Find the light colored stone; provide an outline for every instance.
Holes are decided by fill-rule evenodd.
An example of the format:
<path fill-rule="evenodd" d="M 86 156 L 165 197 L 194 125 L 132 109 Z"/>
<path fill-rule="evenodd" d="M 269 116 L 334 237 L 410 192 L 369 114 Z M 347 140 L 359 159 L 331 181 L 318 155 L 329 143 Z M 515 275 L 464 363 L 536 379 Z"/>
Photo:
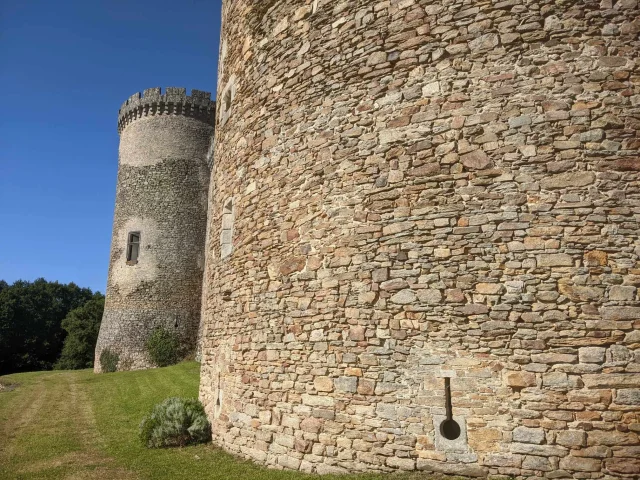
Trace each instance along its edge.
<path fill-rule="evenodd" d="M 487 168 L 491 163 L 491 161 L 486 154 L 481 150 L 476 150 L 472 152 L 460 156 L 460 160 L 464 166 L 469 169 L 476 170 L 481 170 Z"/>
<path fill-rule="evenodd" d="M 400 291 L 394 295 L 390 298 L 391 302 L 403 305 L 410 304 L 416 301 L 417 297 L 416 293 L 409 289 L 405 289 Z"/>
<path fill-rule="evenodd" d="M 541 188 L 549 190 L 554 189 L 559 189 L 571 187 L 583 187 L 594 183 L 595 179 L 595 174 L 591 172 L 569 172 L 555 175 L 542 179 L 540 183 Z"/>
<path fill-rule="evenodd" d="M 314 379 L 314 385 L 316 389 L 320 392 L 329 392 L 333 391 L 333 382 L 331 378 L 324 376 L 316 376 Z"/>
<path fill-rule="evenodd" d="M 604 361 L 604 357 L 606 349 L 602 347 L 583 347 L 579 349 L 579 359 L 580 363 L 601 363 Z"/>
<path fill-rule="evenodd" d="M 579 430 L 568 430 L 559 432 L 556 437 L 556 443 L 568 447 L 580 447 L 586 445 L 586 432 Z"/>
<path fill-rule="evenodd" d="M 537 256 L 537 265 L 540 267 L 569 267 L 574 265 L 574 261 L 572 257 L 567 254 L 560 253 L 556 254 L 545 254 Z"/>
<path fill-rule="evenodd" d="M 544 430 L 537 428 L 532 428 L 524 427 L 520 426 L 515 428 L 513 432 L 513 440 L 517 442 L 538 444 L 542 444 L 545 438 Z"/>

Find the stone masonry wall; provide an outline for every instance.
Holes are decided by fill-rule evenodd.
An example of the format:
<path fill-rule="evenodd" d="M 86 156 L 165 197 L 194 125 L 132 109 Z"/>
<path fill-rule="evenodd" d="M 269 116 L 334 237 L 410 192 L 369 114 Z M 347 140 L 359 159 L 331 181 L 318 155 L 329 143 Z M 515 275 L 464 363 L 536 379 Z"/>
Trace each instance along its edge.
<path fill-rule="evenodd" d="M 186 95 L 185 89 L 169 88 L 164 96 L 158 87 L 133 96 L 122 106 L 118 123 L 120 135 L 119 167 L 110 264 L 105 309 L 96 350 L 96 371 L 100 371 L 100 354 L 105 347 L 120 355 L 119 369 L 138 369 L 152 366 L 145 347 L 146 340 L 156 327 L 163 326 L 177 333 L 185 353 L 195 350 L 200 320 L 200 298 L 202 287 L 209 173 L 206 156 L 213 130 L 214 104 L 207 92 L 193 91 L 191 96 Z M 128 232 L 140 232 L 140 252 L 137 264 L 126 262 Z"/>
<path fill-rule="evenodd" d="M 203 326 L 201 397 L 213 422 L 214 440 L 228 450 L 277 468 L 319 472 L 419 470 L 476 476 L 571 478 L 637 477 L 640 473 L 640 231 L 640 58 L 640 11 L 637 0 L 346 0 L 286 0 L 276 1 L 226 0 L 223 9 L 223 54 L 218 94 L 226 113 L 216 129 Z M 461 429 L 458 439 L 447 440 L 439 428 L 446 416 L 444 378 L 451 378 L 453 418 Z M 220 233 L 232 230 L 233 253 L 221 259 Z M 227 200 L 234 203 L 233 228 L 221 224 Z"/>

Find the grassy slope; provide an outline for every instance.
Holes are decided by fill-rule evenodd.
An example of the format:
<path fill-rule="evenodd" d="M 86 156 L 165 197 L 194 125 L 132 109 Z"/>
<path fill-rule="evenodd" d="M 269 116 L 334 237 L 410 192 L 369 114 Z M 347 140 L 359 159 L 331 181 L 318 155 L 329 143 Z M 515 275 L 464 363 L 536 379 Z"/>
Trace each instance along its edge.
<path fill-rule="evenodd" d="M 2 383 L 20 383 L 19 387 L 13 391 L 0 393 L 0 479 L 105 479 L 196 480 L 232 479 L 303 480 L 319 477 L 292 472 L 269 470 L 231 456 L 210 445 L 175 449 L 149 450 L 138 441 L 137 434 L 139 421 L 155 404 L 170 396 L 196 397 L 198 389 L 198 363 L 184 363 L 173 367 L 145 371 L 95 375 L 90 371 L 37 372 L 2 377 Z M 358 480 L 390 478 L 382 475 L 359 475 L 338 478 Z M 427 478 L 419 475 L 393 475 L 396 480 Z M 337 477 L 325 476 L 323 480 Z"/>

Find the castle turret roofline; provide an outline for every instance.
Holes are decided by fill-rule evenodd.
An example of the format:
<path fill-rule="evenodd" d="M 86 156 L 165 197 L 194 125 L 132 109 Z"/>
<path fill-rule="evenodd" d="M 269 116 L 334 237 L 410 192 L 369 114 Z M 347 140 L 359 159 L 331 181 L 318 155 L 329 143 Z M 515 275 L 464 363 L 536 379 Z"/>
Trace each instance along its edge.
<path fill-rule="evenodd" d="M 186 89 L 178 87 L 166 87 L 164 95 L 160 87 L 155 87 L 137 93 L 129 97 L 120 108 L 118 118 L 118 132 L 121 133 L 129 124 L 138 119 L 149 116 L 172 115 L 180 115 L 197 119 L 213 126 L 215 122 L 215 100 L 211 100 L 211 93 L 194 89 L 191 91 L 191 95 L 187 95 Z"/>

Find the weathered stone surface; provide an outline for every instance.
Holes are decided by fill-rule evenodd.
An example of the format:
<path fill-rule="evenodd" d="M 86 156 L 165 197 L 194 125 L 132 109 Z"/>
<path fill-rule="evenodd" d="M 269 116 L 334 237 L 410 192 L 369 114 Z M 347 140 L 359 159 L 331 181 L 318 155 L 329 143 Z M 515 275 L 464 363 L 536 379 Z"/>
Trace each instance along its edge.
<path fill-rule="evenodd" d="M 543 429 L 522 427 L 517 427 L 513 432 L 513 440 L 517 442 L 538 444 L 542 444 L 545 438 L 545 434 Z"/>
<path fill-rule="evenodd" d="M 640 387 L 640 375 L 631 373 L 627 374 L 587 374 L 582 376 L 583 382 L 587 388 L 617 388 Z"/>
<path fill-rule="evenodd" d="M 487 283 L 478 283 L 476 286 L 476 291 L 481 294 L 494 295 L 500 293 L 504 288 L 501 284 Z"/>
<path fill-rule="evenodd" d="M 486 168 L 492 163 L 486 153 L 481 150 L 478 150 L 462 155 L 460 159 L 463 165 L 469 169 L 476 169 L 480 170 Z"/>
<path fill-rule="evenodd" d="M 300 271 L 305 268 L 306 260 L 304 257 L 292 257 L 285 259 L 280 266 L 280 273 L 283 275 L 289 275 L 296 272 Z"/>
<path fill-rule="evenodd" d="M 421 290 L 417 292 L 418 301 L 426 304 L 433 305 L 439 304 L 442 300 L 442 294 L 439 290 L 431 289 L 427 289 L 425 290 Z"/>
<path fill-rule="evenodd" d="M 640 405 L 640 389 L 620 389 L 616 391 L 615 401 L 617 404 L 628 405 Z"/>
<path fill-rule="evenodd" d="M 333 381 L 331 378 L 324 376 L 318 376 L 314 378 L 314 385 L 317 390 L 321 392 L 329 392 L 333 391 Z"/>
<path fill-rule="evenodd" d="M 215 159 L 209 205 L 200 396 L 211 420 L 215 444 L 279 469 L 300 460 L 299 469 L 312 474 L 422 469 L 426 472 L 502 478 L 583 478 L 622 477 L 606 459 L 634 457 L 638 410 L 635 399 L 637 367 L 640 258 L 638 138 L 637 21 L 640 9 L 626 1 L 560 2 L 526 0 L 491 2 L 408 0 L 341 2 L 306 0 L 267 2 L 224 0 L 219 108 L 231 112 L 218 123 L 213 149 Z M 444 376 L 450 380 L 454 416 L 462 415 L 461 441 L 446 441 L 434 421 L 444 417 Z M 221 211 L 229 198 L 234 198 L 233 253 L 220 259 Z M 233 76 L 237 86 L 229 109 L 224 95 Z M 291 273 L 282 274 L 279 267 L 292 258 L 300 259 Z"/>
<path fill-rule="evenodd" d="M 606 349 L 602 347 L 583 347 L 579 349 L 579 359 L 580 363 L 603 363 Z"/>
<path fill-rule="evenodd" d="M 556 443 L 564 446 L 571 447 L 586 446 L 586 435 L 585 431 L 575 430 L 560 431 L 556 437 Z"/>
<path fill-rule="evenodd" d="M 406 458 L 389 457 L 386 462 L 387 465 L 391 467 L 396 468 L 400 470 L 415 470 L 415 460 Z"/>
<path fill-rule="evenodd" d="M 489 33 L 473 39 L 469 43 L 469 47 L 472 52 L 485 52 L 491 50 L 496 47 L 499 43 L 499 35 L 494 33 Z"/>
<path fill-rule="evenodd" d="M 567 456 L 567 457 L 560 459 L 560 468 L 568 471 L 589 472 L 597 472 L 601 470 L 602 461 L 598 459 L 595 459 L 580 457 Z"/>
<path fill-rule="evenodd" d="M 533 354 L 531 357 L 532 361 L 538 363 L 545 363 L 549 364 L 558 363 L 574 363 L 577 359 L 576 355 L 571 354 L 553 353 L 544 353 L 542 354 Z"/>
<path fill-rule="evenodd" d="M 390 301 L 394 303 L 403 305 L 412 303 L 416 301 L 417 297 L 416 293 L 409 289 L 405 289 L 400 291 L 391 297 Z"/>
<path fill-rule="evenodd" d="M 471 477 L 485 477 L 487 473 L 486 469 L 475 465 L 457 464 L 449 464 L 423 459 L 417 459 L 417 469 L 424 471 L 433 472 L 451 475 L 459 475 Z"/>
<path fill-rule="evenodd" d="M 539 255 L 537 258 L 537 265 L 541 267 L 555 267 L 557 266 L 562 267 L 573 266 L 574 262 L 573 258 L 567 254 L 559 253 L 557 254 L 549 254 Z"/>
<path fill-rule="evenodd" d="M 502 453 L 492 453 L 484 456 L 482 464 L 487 466 L 508 467 L 520 467 L 522 464 L 523 458 L 521 455 L 517 455 Z"/>
<path fill-rule="evenodd" d="M 525 387 L 536 386 L 536 377 L 534 373 L 526 372 L 511 372 L 506 375 L 507 383 L 509 386 L 519 388 Z"/>
<path fill-rule="evenodd" d="M 568 172 L 541 179 L 540 186 L 544 189 L 560 189 L 572 187 L 583 187 L 594 183 L 595 179 L 595 174 L 591 172 Z"/>
<path fill-rule="evenodd" d="M 587 433 L 587 445 L 591 446 L 596 445 L 606 445 L 610 446 L 614 445 L 618 446 L 623 445 L 636 445 L 640 443 L 637 434 L 630 432 L 604 431 L 594 430 Z"/>
<path fill-rule="evenodd" d="M 593 267 L 598 266 L 603 266 L 607 264 L 608 254 L 605 252 L 597 250 L 589 251 L 584 253 L 584 262 L 585 266 L 589 266 Z"/>
<path fill-rule="evenodd" d="M 357 377 L 339 377 L 334 380 L 335 387 L 337 391 L 355 393 L 357 389 Z"/>
<path fill-rule="evenodd" d="M 632 286 L 625 286 L 615 285 L 610 287 L 609 294 L 609 299 L 613 301 L 632 301 L 636 299 L 637 288 Z"/>
<path fill-rule="evenodd" d="M 552 463 L 548 458 L 539 456 L 534 456 L 526 455 L 522 463 L 522 468 L 528 470 L 532 470 L 540 472 L 547 472 L 555 470 Z"/>
<path fill-rule="evenodd" d="M 609 458 L 604 461 L 606 469 L 608 472 L 614 475 L 618 474 L 629 475 L 633 475 L 638 476 L 640 473 L 640 458 Z"/>
<path fill-rule="evenodd" d="M 636 320 L 640 319 L 640 307 L 621 306 L 619 307 L 603 307 L 601 310 L 603 320 L 617 321 L 624 320 Z"/>

